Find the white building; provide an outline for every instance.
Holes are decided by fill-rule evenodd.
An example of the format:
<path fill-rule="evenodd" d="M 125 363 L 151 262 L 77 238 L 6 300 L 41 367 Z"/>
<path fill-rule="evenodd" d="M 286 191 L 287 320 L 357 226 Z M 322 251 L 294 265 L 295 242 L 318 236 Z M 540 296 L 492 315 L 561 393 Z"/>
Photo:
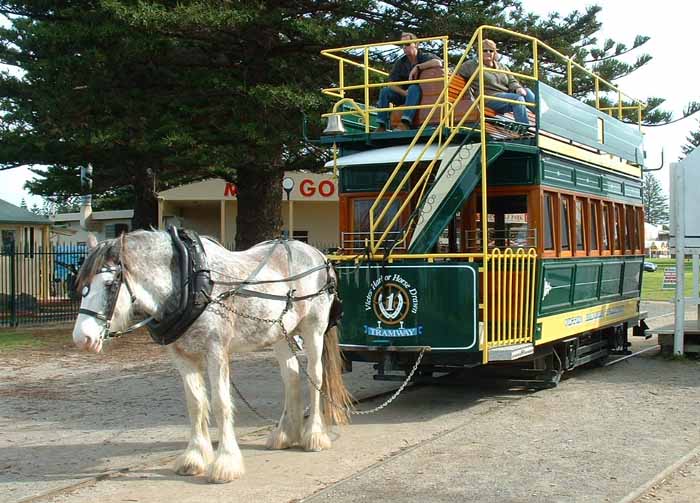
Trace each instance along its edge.
<path fill-rule="evenodd" d="M 228 247 L 233 248 L 236 231 L 236 219 L 238 206 L 236 185 L 221 179 L 209 179 L 163 191 L 158 194 L 159 206 L 159 228 L 165 228 L 170 224 L 192 229 L 200 233 L 213 236 Z M 282 215 L 284 231 L 288 231 L 291 223 L 294 238 L 305 241 L 320 248 L 337 247 L 339 240 L 338 182 L 329 174 L 323 174 L 296 172 L 288 172 L 284 175 L 294 183 L 288 197 L 282 186 L 278 188 L 282 196 Z"/>
<path fill-rule="evenodd" d="M 98 241 L 117 237 L 123 232 L 129 232 L 132 227 L 131 223 L 134 212 L 133 210 L 113 210 L 111 211 L 96 211 L 92 213 L 92 219 L 89 225 L 89 231 L 96 235 Z M 54 229 L 62 231 L 60 236 L 57 236 L 57 244 L 63 244 L 72 245 L 85 244 L 87 240 L 87 231 L 81 228 L 80 223 L 80 212 L 70 213 L 57 214 L 53 219 Z"/>

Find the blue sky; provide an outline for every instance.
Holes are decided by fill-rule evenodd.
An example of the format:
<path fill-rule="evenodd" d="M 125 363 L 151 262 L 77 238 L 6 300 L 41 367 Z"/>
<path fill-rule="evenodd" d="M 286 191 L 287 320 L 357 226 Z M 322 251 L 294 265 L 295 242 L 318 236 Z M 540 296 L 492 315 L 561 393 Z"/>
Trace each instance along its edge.
<path fill-rule="evenodd" d="M 697 66 L 697 56 L 694 49 L 697 30 L 697 21 L 700 17 L 700 1 L 668 0 L 662 3 L 647 0 L 629 1 L 584 2 L 575 0 L 522 0 L 526 9 L 541 15 L 547 15 L 553 10 L 552 5 L 562 14 L 596 3 L 604 7 L 599 18 L 604 26 L 599 36 L 601 40 L 609 37 L 631 46 L 636 34 L 648 35 L 652 38 L 643 48 L 632 53 L 629 57 L 633 61 L 639 53 L 645 52 L 653 55 L 653 60 L 638 71 L 618 81 L 618 85 L 630 96 L 643 100 L 651 96 L 666 97 L 664 108 L 673 112 L 676 117 L 680 116 L 685 105 L 692 100 L 700 101 L 700 71 Z M 646 162 L 648 169 L 660 166 L 662 148 L 665 154 L 665 168 L 656 174 L 664 187 L 668 188 L 668 165 L 678 159 L 689 132 L 700 128 L 696 116 L 671 125 L 644 128 L 646 149 L 648 154 Z M 0 198 L 16 204 L 24 197 L 30 206 L 34 203 L 41 205 L 41 198 L 30 195 L 23 190 L 24 183 L 33 175 L 25 168 L 18 168 L 0 172 Z"/>

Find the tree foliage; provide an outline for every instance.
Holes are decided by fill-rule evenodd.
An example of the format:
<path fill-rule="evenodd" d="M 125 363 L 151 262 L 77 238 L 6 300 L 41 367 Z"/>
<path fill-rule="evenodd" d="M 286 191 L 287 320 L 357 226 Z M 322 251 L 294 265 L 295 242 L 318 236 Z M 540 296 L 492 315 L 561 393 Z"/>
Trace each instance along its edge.
<path fill-rule="evenodd" d="M 688 155 L 691 152 L 697 147 L 700 146 L 700 127 L 698 129 L 690 132 L 686 138 L 687 144 L 682 146 L 682 151 L 684 155 Z M 700 119 L 697 122 L 698 126 L 700 126 Z"/>
<path fill-rule="evenodd" d="M 669 215 L 668 198 L 664 193 L 659 180 L 651 173 L 645 173 L 643 181 L 643 190 L 642 195 L 645 214 L 645 221 L 655 225 L 669 224 Z"/>
<path fill-rule="evenodd" d="M 650 56 L 643 54 L 629 65 L 618 58 L 642 46 L 648 38 L 639 35 L 630 46 L 614 40 L 597 40 L 599 6 L 541 18 L 525 10 L 519 0 L 403 1 L 346 0 L 256 1 L 195 0 L 178 2 L 167 0 L 0 0 L 0 11 L 11 18 L 11 27 L 0 29 L 0 62 L 22 69 L 23 77 L 6 73 L 0 76 L 0 108 L 5 116 L 0 128 L 0 169 L 26 164 L 48 166 L 29 187 L 32 192 L 66 201 L 80 192 L 78 168 L 90 161 L 95 168 L 95 193 L 134 203 L 136 228 L 156 223 L 156 192 L 186 182 L 218 175 L 239 186 L 238 247 L 243 247 L 281 232 L 280 183 L 285 169 L 319 169 L 327 155 L 304 140 L 300 131 L 304 115 L 310 118 L 311 132 L 320 130 L 319 115 L 330 108 L 319 89 L 333 84 L 338 64 L 319 55 L 321 49 L 399 38 L 400 31 L 412 31 L 422 36 L 448 34 L 455 49 L 464 48 L 478 25 L 490 24 L 533 35 L 557 50 L 598 71 L 606 80 L 615 81 L 649 62 Z M 508 38 L 494 37 L 517 69 L 529 66 L 530 51 Z M 566 86 L 560 63 L 543 55 L 542 73 L 553 85 Z M 577 95 L 589 96 L 594 84 L 581 74 L 574 80 Z M 671 119 L 666 115 L 647 115 L 655 121 Z M 396 53 L 377 54 L 388 63 Z M 663 100 L 653 99 L 653 109 Z"/>

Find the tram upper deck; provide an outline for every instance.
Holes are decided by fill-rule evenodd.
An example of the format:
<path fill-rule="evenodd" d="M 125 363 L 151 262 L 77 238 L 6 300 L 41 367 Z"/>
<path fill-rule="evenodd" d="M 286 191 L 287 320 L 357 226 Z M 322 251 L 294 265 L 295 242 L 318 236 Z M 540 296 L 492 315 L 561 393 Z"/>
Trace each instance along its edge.
<path fill-rule="evenodd" d="M 387 73 L 371 64 L 375 52 L 392 45 L 416 42 L 441 53 L 443 68 L 450 68 L 449 57 L 455 55 L 450 49 L 448 36 L 324 50 L 323 54 L 338 61 L 338 85 L 322 92 L 337 99 L 329 114 L 329 125 L 320 141 L 334 146 L 335 159 L 327 165 L 340 168 L 341 186 L 357 191 L 352 180 L 358 176 L 366 178 L 371 170 L 383 186 L 368 186 L 366 192 L 374 194 L 375 200 L 369 211 L 368 247 L 370 256 L 384 249 L 400 218 L 408 212 L 419 217 L 404 225 L 404 234 L 412 240 L 391 251 L 404 250 L 414 255 L 433 251 L 436 237 L 471 196 L 478 192 L 488 195 L 480 200 L 484 214 L 494 186 L 540 184 L 638 202 L 641 196 L 641 175 L 644 156 L 640 124 L 644 104 L 626 95 L 618 88 L 535 38 L 490 26 L 482 26 L 475 33 L 453 68 L 426 70 L 416 82 L 422 87 L 422 102 L 414 107 L 377 108 L 374 104 L 379 88 L 398 83 L 385 82 Z M 502 98 L 474 93 L 472 83 L 483 80 L 484 72 L 507 72 L 534 91 L 535 101 L 528 104 L 530 124 L 514 123 L 511 114 L 498 115 L 489 109 L 489 103 Z M 532 55 L 529 73 L 490 69 L 480 63 L 468 82 L 458 74 L 473 48 L 478 49 L 487 37 L 504 38 L 529 46 Z M 406 108 L 417 108 L 414 130 L 375 132 L 377 113 L 387 109 L 397 119 Z M 555 64 L 565 76 L 566 91 L 560 91 L 542 81 L 546 72 L 556 71 Z M 577 87 L 587 80 L 593 90 L 587 103 L 576 98 Z M 443 174 L 456 169 L 460 172 L 449 187 Z M 397 211 L 389 211 L 396 200 L 401 207 Z M 426 202 L 443 198 L 437 207 Z M 426 205 L 434 207 L 431 215 L 425 212 Z M 375 169 L 352 170 L 361 165 Z M 487 244 L 483 243 L 482 256 L 487 253 Z"/>
<path fill-rule="evenodd" d="M 494 140 L 526 142 L 548 150 L 561 150 L 584 160 L 639 176 L 639 169 L 624 169 L 625 165 L 638 168 L 643 164 L 641 122 L 644 103 L 627 95 L 617 87 L 551 47 L 535 38 L 493 26 L 481 26 L 475 33 L 455 65 L 450 65 L 449 56 L 456 54 L 449 48 L 449 38 L 445 36 L 370 44 L 323 50 L 321 54 L 338 61 L 338 86 L 323 89 L 324 94 L 336 99 L 332 111 L 323 115 L 328 118 L 335 116 L 341 119 L 343 130 L 333 130 L 320 141 L 352 149 L 362 149 L 361 144 L 377 146 L 419 137 L 428 139 L 438 130 L 439 144 L 452 143 L 448 135 L 483 134 Z M 473 86 L 487 72 L 505 73 L 518 79 L 533 90 L 537 101 L 527 104 L 530 111 L 530 124 L 526 126 L 512 122 L 512 114 L 498 115 L 489 108 L 490 103 L 509 100 L 473 92 Z M 487 36 L 506 36 L 516 43 L 527 44 L 531 49 L 530 73 L 523 73 L 486 67 L 479 59 L 476 72 L 466 82 L 459 72 L 472 50 L 478 49 Z M 434 68 L 421 72 L 419 80 L 402 82 L 386 82 L 387 72 L 373 65 L 372 54 L 407 43 L 415 43 L 441 54 L 442 69 Z M 380 88 L 417 82 L 422 88 L 422 102 L 415 106 L 391 106 L 384 110 L 374 105 Z M 377 112 L 392 111 L 392 122 L 396 123 L 402 111 L 416 108 L 415 130 L 404 131 L 374 132 L 377 126 Z M 544 82 L 544 76 L 558 71 L 566 75 L 566 91 L 557 90 Z M 593 90 L 589 104 L 576 97 L 580 87 L 592 84 Z M 556 141 L 605 156 L 608 160 L 571 151 L 557 144 Z"/>

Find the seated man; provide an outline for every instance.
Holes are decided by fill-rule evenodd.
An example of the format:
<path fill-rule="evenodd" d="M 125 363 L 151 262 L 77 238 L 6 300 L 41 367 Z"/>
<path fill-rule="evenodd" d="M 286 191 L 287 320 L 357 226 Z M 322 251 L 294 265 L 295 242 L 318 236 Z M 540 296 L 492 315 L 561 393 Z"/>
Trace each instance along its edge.
<path fill-rule="evenodd" d="M 503 73 L 484 72 L 484 80 L 485 94 L 498 97 L 525 102 L 535 102 L 535 97 L 531 90 L 522 86 L 514 76 Z M 529 124 L 526 105 L 516 105 L 493 100 L 486 100 L 486 106 L 497 113 L 513 112 L 515 122 Z M 508 67 L 497 62 L 499 58 L 495 41 L 484 39 L 482 60 L 485 67 L 509 71 Z M 460 75 L 468 80 L 477 69 L 479 64 L 476 59 L 472 59 L 462 65 L 459 71 Z M 479 95 L 478 76 L 472 84 L 472 90 L 475 95 Z"/>
<path fill-rule="evenodd" d="M 420 71 L 435 67 L 442 67 L 442 62 L 438 57 L 430 53 L 419 50 L 414 42 L 403 46 L 404 55 L 395 62 L 389 77 L 390 82 L 413 80 L 418 78 Z M 378 108 L 387 108 L 391 102 L 395 105 L 415 106 L 419 104 L 421 99 L 421 90 L 418 84 L 413 85 L 391 86 L 381 88 L 378 103 Z M 401 124 L 396 127 L 400 130 L 410 130 L 416 111 L 412 110 L 404 110 L 401 119 Z M 389 110 L 378 113 L 378 126 L 374 132 L 386 131 L 391 125 Z M 402 33 L 401 40 L 413 40 L 417 38 L 413 33 Z"/>

